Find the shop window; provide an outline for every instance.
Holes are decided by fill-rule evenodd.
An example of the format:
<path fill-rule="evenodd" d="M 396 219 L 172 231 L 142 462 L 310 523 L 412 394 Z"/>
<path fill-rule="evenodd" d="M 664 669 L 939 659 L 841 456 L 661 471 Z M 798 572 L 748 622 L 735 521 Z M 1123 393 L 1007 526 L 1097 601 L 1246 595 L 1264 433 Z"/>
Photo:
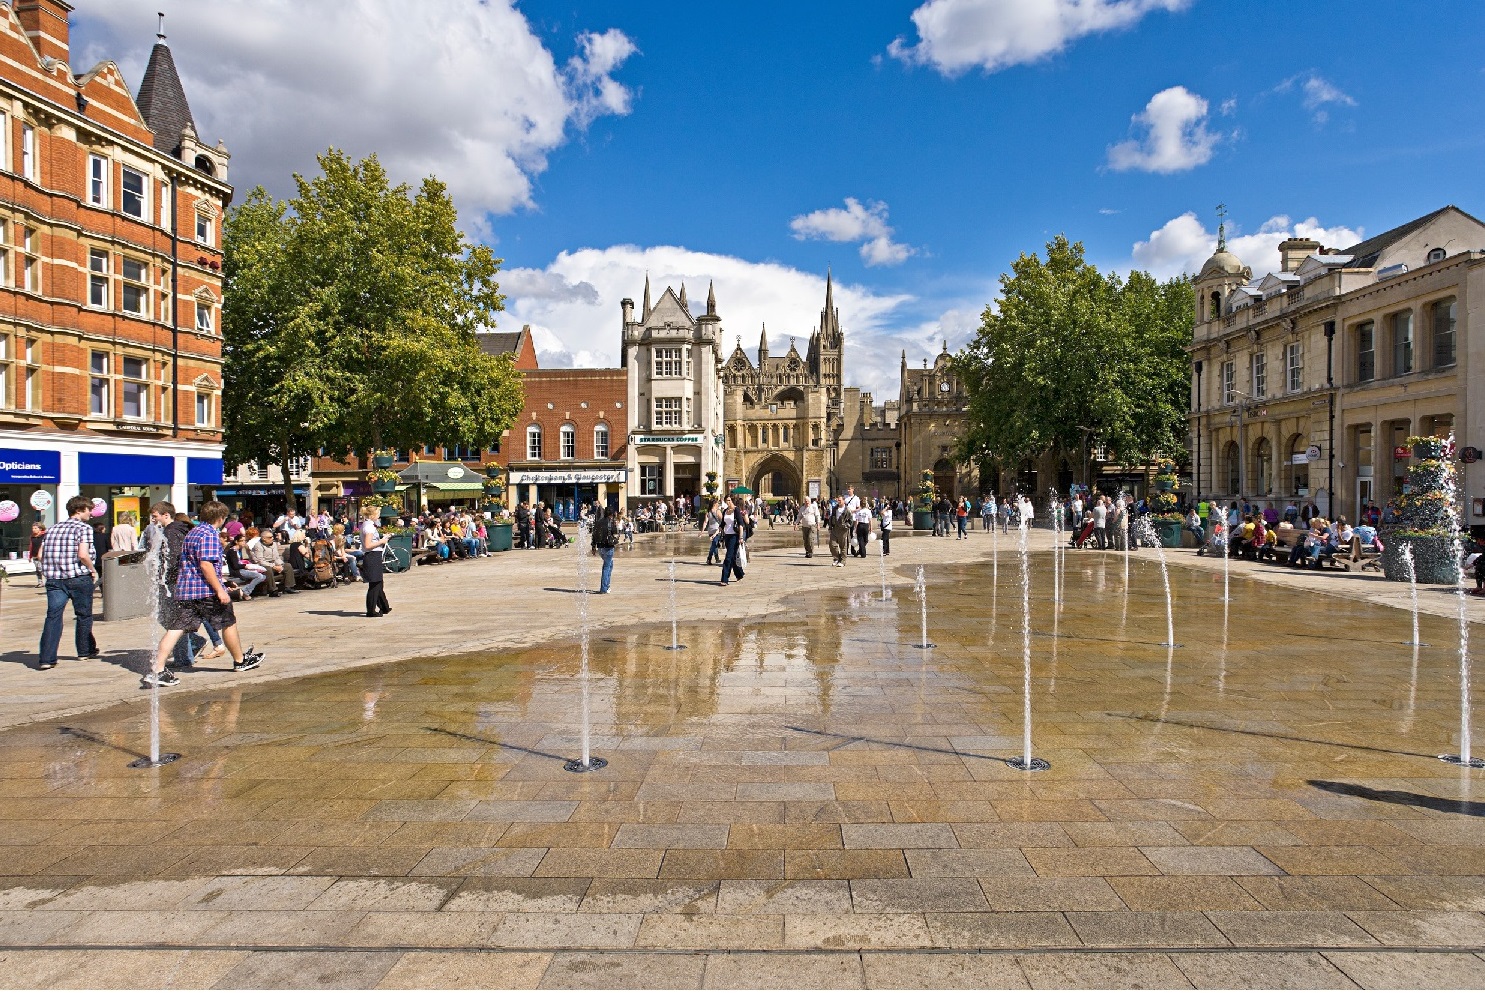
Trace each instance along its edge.
<path fill-rule="evenodd" d="M 1443 368 L 1454 365 L 1456 360 L 1456 299 L 1451 297 L 1431 304 L 1432 328 L 1433 368 Z"/>
<path fill-rule="evenodd" d="M 658 496 L 660 492 L 660 481 L 661 465 L 652 463 L 640 465 L 640 496 Z"/>
<path fill-rule="evenodd" d="M 147 220 L 146 184 L 145 175 L 128 167 L 122 167 L 122 197 L 121 208 L 123 213 L 140 220 Z"/>
<path fill-rule="evenodd" d="M 139 260 L 126 257 L 121 261 L 122 285 L 122 308 L 127 313 L 143 317 L 149 316 L 149 290 L 148 283 L 149 273 L 147 264 Z"/>
<path fill-rule="evenodd" d="M 110 412 L 109 354 L 100 352 L 92 352 L 90 356 L 90 413 L 95 416 L 108 416 Z"/>
<path fill-rule="evenodd" d="M 89 249 L 89 294 L 88 305 L 94 308 L 109 309 L 109 253 L 103 250 Z"/>
<path fill-rule="evenodd" d="M 571 424 L 565 424 L 560 429 L 559 435 L 560 443 L 560 458 L 566 460 L 576 459 L 576 430 Z"/>
<path fill-rule="evenodd" d="M 604 425 L 598 425 L 594 430 L 594 459 L 606 459 L 610 458 L 609 435 L 609 429 Z"/>
<path fill-rule="evenodd" d="M 105 157 L 91 153 L 88 158 L 88 200 L 91 205 L 107 208 L 108 203 L 109 181 L 109 161 Z"/>
<path fill-rule="evenodd" d="M 542 431 L 540 425 L 528 425 L 526 436 L 526 456 L 528 460 L 542 460 Z"/>

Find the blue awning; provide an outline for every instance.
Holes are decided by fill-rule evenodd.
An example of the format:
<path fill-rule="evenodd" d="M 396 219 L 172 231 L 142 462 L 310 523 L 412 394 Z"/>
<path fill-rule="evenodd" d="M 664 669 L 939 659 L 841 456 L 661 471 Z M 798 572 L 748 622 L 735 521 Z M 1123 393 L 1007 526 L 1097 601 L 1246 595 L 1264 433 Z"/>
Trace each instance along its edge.
<path fill-rule="evenodd" d="M 187 459 L 187 482 L 194 485 L 219 486 L 223 483 L 223 461 L 219 458 L 200 458 L 192 457 Z"/>
<path fill-rule="evenodd" d="M 85 485 L 136 486 L 159 485 L 169 486 L 174 484 L 174 459 L 169 456 L 153 456 L 112 453 L 97 453 L 81 452 L 78 456 L 79 484 Z"/>

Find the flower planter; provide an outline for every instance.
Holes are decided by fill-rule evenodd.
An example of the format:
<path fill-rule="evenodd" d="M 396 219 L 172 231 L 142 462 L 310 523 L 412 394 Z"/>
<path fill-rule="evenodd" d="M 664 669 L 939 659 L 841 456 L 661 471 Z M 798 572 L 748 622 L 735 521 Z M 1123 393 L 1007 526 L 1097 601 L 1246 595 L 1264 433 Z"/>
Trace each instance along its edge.
<path fill-rule="evenodd" d="M 381 508 L 379 517 L 384 520 L 389 519 L 394 519 L 400 517 L 401 511 L 397 507 L 390 505 L 386 505 Z"/>
<path fill-rule="evenodd" d="M 493 480 L 499 478 L 503 473 L 503 468 L 497 465 L 486 465 L 484 471 L 486 477 Z"/>
<path fill-rule="evenodd" d="M 933 530 L 934 526 L 934 513 L 930 510 L 913 510 L 912 517 L 913 528 L 917 530 Z"/>
<path fill-rule="evenodd" d="M 388 455 L 375 455 L 372 459 L 373 467 L 379 469 L 389 469 L 393 467 L 394 463 L 394 456 Z"/>
<path fill-rule="evenodd" d="M 376 494 L 390 494 L 395 493 L 398 483 L 394 480 L 374 480 L 372 483 L 372 491 Z"/>
<path fill-rule="evenodd" d="M 1152 522 L 1157 536 L 1162 546 L 1166 548 L 1182 548 L 1182 522 L 1177 521 L 1156 520 Z"/>
<path fill-rule="evenodd" d="M 1158 492 L 1171 492 L 1174 486 L 1173 481 L 1158 479 L 1155 482 L 1155 487 Z"/>

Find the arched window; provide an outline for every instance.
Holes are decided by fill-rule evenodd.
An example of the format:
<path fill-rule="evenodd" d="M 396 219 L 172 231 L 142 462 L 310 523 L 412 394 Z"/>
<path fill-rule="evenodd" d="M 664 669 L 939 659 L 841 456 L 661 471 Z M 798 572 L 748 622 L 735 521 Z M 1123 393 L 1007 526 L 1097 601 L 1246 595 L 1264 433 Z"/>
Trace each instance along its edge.
<path fill-rule="evenodd" d="M 1267 437 L 1261 437 L 1253 444 L 1253 457 L 1252 476 L 1250 480 L 1250 488 L 1252 496 L 1263 496 L 1271 493 L 1273 488 L 1273 445 Z"/>
<path fill-rule="evenodd" d="M 603 424 L 598 424 L 594 430 L 594 459 L 606 459 L 610 457 L 609 440 L 609 428 Z"/>
<path fill-rule="evenodd" d="M 1223 448 L 1223 464 L 1224 474 L 1227 480 L 1227 493 L 1231 495 L 1238 495 L 1240 484 L 1240 455 L 1238 445 L 1235 441 L 1230 441 Z"/>
<path fill-rule="evenodd" d="M 539 425 L 533 424 L 528 426 L 526 435 L 527 439 L 527 460 L 539 460 L 543 459 L 542 450 L 542 430 Z"/>
<path fill-rule="evenodd" d="M 1307 447 L 1305 435 L 1295 434 L 1289 439 L 1283 471 L 1285 492 L 1289 495 L 1296 497 L 1308 495 L 1308 462 L 1306 457 Z"/>
<path fill-rule="evenodd" d="M 1221 292 L 1213 290 L 1210 295 L 1210 307 L 1208 319 L 1213 320 L 1217 319 L 1220 315 L 1221 311 Z"/>
<path fill-rule="evenodd" d="M 560 458 L 564 460 L 571 460 L 576 458 L 576 434 L 575 427 L 571 424 L 563 424 L 559 430 Z"/>

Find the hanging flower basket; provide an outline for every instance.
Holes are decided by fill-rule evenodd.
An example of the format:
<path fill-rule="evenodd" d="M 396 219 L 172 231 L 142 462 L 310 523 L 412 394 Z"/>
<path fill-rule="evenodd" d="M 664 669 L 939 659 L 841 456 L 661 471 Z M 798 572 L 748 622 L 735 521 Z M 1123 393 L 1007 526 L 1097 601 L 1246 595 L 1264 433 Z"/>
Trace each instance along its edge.
<path fill-rule="evenodd" d="M 1414 458 L 1419 460 L 1430 459 L 1438 459 L 1443 456 L 1445 443 L 1442 439 L 1434 438 L 1420 438 L 1414 440 L 1412 444 L 1412 453 Z"/>
<path fill-rule="evenodd" d="M 488 496 L 497 497 L 503 494 L 504 490 L 503 484 L 497 480 L 491 479 L 484 484 L 484 491 Z"/>
<path fill-rule="evenodd" d="M 1171 492 L 1174 487 L 1174 481 L 1163 478 L 1156 478 L 1155 483 L 1157 491 L 1164 493 Z"/>
<path fill-rule="evenodd" d="M 390 494 L 396 492 L 397 484 L 395 480 L 382 480 L 378 479 L 372 481 L 372 492 L 378 494 Z"/>
<path fill-rule="evenodd" d="M 502 475 L 504 471 L 503 467 L 498 464 L 492 463 L 488 463 L 483 466 L 483 470 L 486 476 L 490 479 L 497 479 Z"/>
<path fill-rule="evenodd" d="M 372 460 L 373 468 L 380 469 L 390 469 L 394 465 L 395 459 L 394 453 L 386 450 L 382 450 L 373 453 Z"/>

